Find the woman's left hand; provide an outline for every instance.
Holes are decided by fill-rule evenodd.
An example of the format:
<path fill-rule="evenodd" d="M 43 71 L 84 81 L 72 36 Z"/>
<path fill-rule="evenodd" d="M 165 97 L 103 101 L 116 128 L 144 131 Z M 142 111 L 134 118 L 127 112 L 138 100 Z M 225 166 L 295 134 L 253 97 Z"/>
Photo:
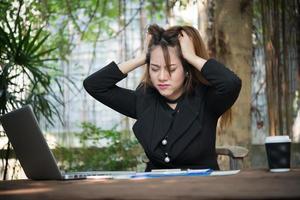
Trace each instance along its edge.
<path fill-rule="evenodd" d="M 178 37 L 181 48 L 182 53 L 184 58 L 185 58 L 188 62 L 190 58 L 196 55 L 195 52 L 195 50 L 194 45 L 192 39 L 185 33 L 187 32 L 181 31 L 181 33 Z"/>
<path fill-rule="evenodd" d="M 181 35 L 178 36 L 179 41 L 181 48 L 182 54 L 185 60 L 187 60 L 189 63 L 200 71 L 201 71 L 202 68 L 207 60 L 200 57 L 196 55 L 196 54 L 194 46 L 192 39 L 188 36 L 186 32 L 182 31 L 181 30 Z"/>

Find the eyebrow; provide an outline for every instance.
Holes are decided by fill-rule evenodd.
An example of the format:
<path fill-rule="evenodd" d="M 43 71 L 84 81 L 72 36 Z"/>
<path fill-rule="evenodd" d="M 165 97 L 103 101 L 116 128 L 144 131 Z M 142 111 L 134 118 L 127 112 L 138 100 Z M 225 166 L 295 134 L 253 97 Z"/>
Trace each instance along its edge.
<path fill-rule="evenodd" d="M 161 66 L 157 64 L 151 63 L 150 64 L 150 65 L 160 68 Z M 170 64 L 170 66 L 177 65 L 175 64 Z"/>

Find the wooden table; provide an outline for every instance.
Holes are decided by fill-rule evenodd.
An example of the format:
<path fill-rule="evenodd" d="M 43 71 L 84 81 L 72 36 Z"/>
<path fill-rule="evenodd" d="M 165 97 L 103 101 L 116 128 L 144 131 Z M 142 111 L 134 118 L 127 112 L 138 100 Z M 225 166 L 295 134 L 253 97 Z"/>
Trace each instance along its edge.
<path fill-rule="evenodd" d="M 70 199 L 74 200 L 93 199 L 104 199 L 108 200 L 119 199 L 180 199 L 184 200 L 197 199 L 300 199 L 300 169 L 293 169 L 289 172 L 281 173 L 273 173 L 269 172 L 265 169 L 258 169 L 252 170 L 242 170 L 238 175 L 224 176 L 196 177 L 174 177 L 140 180 L 109 180 L 103 181 L 94 179 L 73 181 L 38 181 L 24 180 L 0 181 L 0 200 L 21 199 L 39 200 L 56 199 Z"/>

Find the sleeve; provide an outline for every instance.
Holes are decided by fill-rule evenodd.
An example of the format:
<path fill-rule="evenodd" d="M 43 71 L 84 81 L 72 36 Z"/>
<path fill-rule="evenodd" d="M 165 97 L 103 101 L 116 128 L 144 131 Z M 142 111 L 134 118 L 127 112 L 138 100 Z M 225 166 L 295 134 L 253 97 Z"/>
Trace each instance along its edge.
<path fill-rule="evenodd" d="M 83 81 L 83 85 L 86 91 L 93 97 L 102 103 L 120 113 L 132 118 L 136 118 L 136 96 L 135 91 L 123 88 L 117 86 L 116 83 L 127 77 L 127 74 L 123 74 L 119 69 L 115 62 L 111 62 L 111 63 L 94 73 L 89 76 Z"/>
<path fill-rule="evenodd" d="M 207 105 L 217 116 L 221 115 L 232 106 L 238 97 L 241 89 L 242 83 L 241 79 L 233 72 L 220 63 L 214 59 L 209 59 L 204 65 L 201 72 L 205 79 L 210 83 L 207 94 Z"/>

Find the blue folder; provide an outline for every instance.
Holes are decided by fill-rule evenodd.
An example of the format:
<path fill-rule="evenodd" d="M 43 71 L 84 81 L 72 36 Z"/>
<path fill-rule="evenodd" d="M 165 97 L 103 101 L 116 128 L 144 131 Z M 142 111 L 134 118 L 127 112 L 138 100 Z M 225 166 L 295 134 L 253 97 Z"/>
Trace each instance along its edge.
<path fill-rule="evenodd" d="M 189 170 L 179 171 L 171 171 L 165 170 L 167 171 L 148 172 L 144 172 L 138 173 L 131 175 L 132 180 L 133 179 L 140 178 L 157 178 L 166 177 L 183 176 L 209 176 L 213 170 L 209 169 L 203 169 L 197 170 L 187 169 Z"/>

